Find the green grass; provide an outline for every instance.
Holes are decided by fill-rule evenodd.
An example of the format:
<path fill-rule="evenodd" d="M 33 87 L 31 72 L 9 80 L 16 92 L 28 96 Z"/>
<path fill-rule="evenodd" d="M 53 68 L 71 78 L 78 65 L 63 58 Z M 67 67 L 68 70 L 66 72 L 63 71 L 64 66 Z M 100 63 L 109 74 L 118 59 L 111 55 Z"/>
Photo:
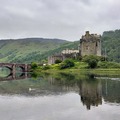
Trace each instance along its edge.
<path fill-rule="evenodd" d="M 52 73 L 50 74 L 56 73 L 60 73 L 61 72 L 71 74 L 71 73 L 76 74 L 84 74 L 88 73 L 100 75 L 119 75 L 120 77 L 120 67 L 119 69 L 116 65 L 115 67 L 117 68 L 113 68 L 113 64 L 112 62 L 112 67 L 110 68 L 111 67 L 107 68 L 103 68 L 101 67 L 100 69 L 100 65 L 98 68 L 92 69 L 88 69 L 88 64 L 84 62 L 75 62 L 75 66 L 70 68 L 60 70 L 59 67 L 60 63 L 58 64 L 54 64 L 49 66 L 49 69 L 44 70 L 38 69 L 36 70 L 38 73 L 42 71 L 43 72 Z M 111 62 L 109 63 L 108 61 L 107 63 L 109 66 Z M 114 64 L 118 64 L 118 65 L 120 64 L 116 63 Z"/>

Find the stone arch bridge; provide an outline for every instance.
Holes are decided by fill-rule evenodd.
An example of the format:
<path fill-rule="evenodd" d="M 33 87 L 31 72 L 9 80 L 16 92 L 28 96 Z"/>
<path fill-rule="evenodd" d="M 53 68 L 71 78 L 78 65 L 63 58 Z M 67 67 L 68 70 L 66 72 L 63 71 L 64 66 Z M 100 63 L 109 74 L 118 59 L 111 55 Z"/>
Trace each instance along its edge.
<path fill-rule="evenodd" d="M 25 72 L 30 72 L 31 68 L 31 64 L 25 64 L 11 63 L 0 63 L 0 67 L 5 67 L 9 69 L 10 70 L 10 74 L 15 74 L 16 72 L 16 68 L 21 68 L 22 71 L 20 71 L 24 73 Z"/>

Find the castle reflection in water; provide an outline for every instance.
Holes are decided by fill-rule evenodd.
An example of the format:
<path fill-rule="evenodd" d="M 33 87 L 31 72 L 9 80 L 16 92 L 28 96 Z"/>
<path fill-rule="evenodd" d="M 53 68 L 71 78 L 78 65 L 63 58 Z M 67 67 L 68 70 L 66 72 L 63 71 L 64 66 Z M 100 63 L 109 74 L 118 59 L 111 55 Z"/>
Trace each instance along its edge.
<path fill-rule="evenodd" d="M 79 94 L 80 93 L 82 103 L 84 104 L 82 105 L 86 105 L 87 109 L 90 109 L 91 106 L 97 106 L 102 104 L 102 86 L 100 81 L 98 81 L 97 85 L 95 82 L 91 84 L 89 80 L 89 82 L 83 81 L 85 82 L 81 81 L 83 82 L 79 85 L 80 90 Z"/>
<path fill-rule="evenodd" d="M 86 77 L 86 79 L 83 79 L 82 81 L 82 79 L 72 83 L 67 82 L 69 81 L 69 79 L 66 83 L 65 81 L 63 81 L 62 80 L 60 84 L 60 82 L 59 80 L 57 80 L 58 78 L 56 79 L 54 78 L 49 79 L 51 80 L 51 84 L 56 84 L 56 80 L 58 83 L 59 85 L 62 84 L 62 82 L 64 83 L 63 84 L 62 89 L 65 90 L 66 88 L 66 91 L 74 91 L 78 93 L 79 93 L 81 102 L 84 104 L 82 105 L 86 105 L 86 107 L 89 111 L 92 105 L 93 106 L 97 106 L 102 104 L 102 85 L 101 81 L 94 78 L 90 79 Z"/>

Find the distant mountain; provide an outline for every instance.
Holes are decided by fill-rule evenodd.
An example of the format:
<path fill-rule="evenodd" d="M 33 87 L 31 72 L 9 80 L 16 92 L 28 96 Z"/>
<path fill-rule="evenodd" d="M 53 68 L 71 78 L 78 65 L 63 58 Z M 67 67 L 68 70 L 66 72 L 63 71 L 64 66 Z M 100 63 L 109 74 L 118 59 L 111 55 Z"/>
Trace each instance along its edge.
<path fill-rule="evenodd" d="M 13 39 L 0 40 L 0 62 L 25 62 L 38 61 L 42 59 L 38 59 L 41 57 L 34 58 L 34 56 L 43 56 L 44 54 L 45 53 L 49 51 L 53 50 L 60 47 L 61 45 L 69 43 L 68 41 L 59 39 L 53 39 L 37 38 L 27 38 L 23 39 L 17 39 L 11 40 Z M 30 58 L 27 58 L 28 57 Z"/>
<path fill-rule="evenodd" d="M 107 31 L 103 32 L 102 39 L 102 53 L 107 55 L 108 59 L 108 60 L 113 61 L 120 62 L 120 30 L 116 30 L 114 31 Z"/>

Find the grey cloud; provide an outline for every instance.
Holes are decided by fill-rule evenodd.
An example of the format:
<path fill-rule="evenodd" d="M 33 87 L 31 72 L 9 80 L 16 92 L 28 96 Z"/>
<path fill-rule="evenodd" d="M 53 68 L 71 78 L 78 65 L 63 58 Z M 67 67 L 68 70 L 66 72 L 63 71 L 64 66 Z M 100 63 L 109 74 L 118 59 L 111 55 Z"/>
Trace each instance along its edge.
<path fill-rule="evenodd" d="M 89 0 L 75 0 L 81 2 L 82 2 L 87 5 L 90 5 L 91 1 Z"/>
<path fill-rule="evenodd" d="M 30 37 L 35 36 L 42 37 L 61 38 L 71 40 L 75 40 L 79 39 L 82 34 L 84 34 L 84 30 L 89 30 L 96 33 L 101 34 L 104 30 L 115 29 L 115 28 L 119 29 L 120 18 L 119 15 L 120 7 L 119 0 L 113 1 L 115 0 L 96 0 L 98 1 L 90 0 L 11 0 L 0 0 L 0 38 L 9 38 Z M 116 21 L 117 25 L 115 23 Z"/>

